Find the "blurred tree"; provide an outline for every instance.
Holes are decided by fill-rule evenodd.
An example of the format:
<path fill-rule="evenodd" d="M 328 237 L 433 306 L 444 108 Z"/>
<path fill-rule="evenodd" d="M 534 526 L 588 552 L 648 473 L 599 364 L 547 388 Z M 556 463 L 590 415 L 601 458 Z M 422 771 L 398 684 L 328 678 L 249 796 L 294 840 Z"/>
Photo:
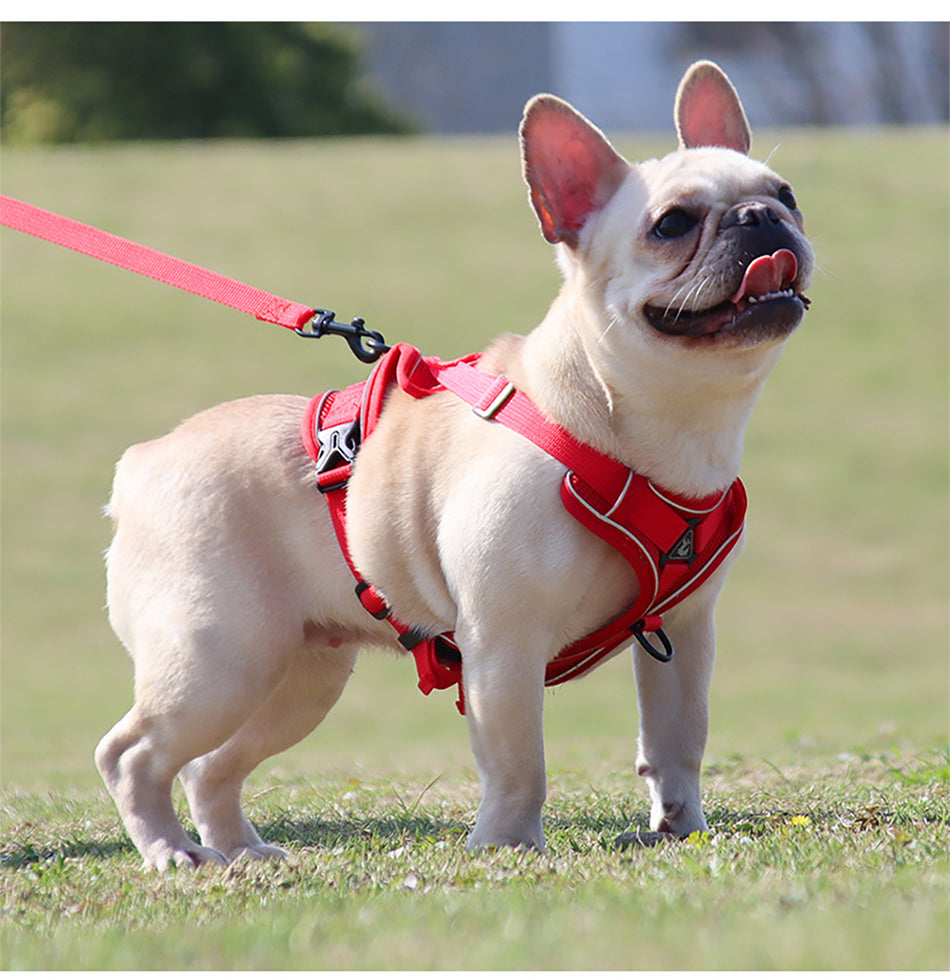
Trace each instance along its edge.
<path fill-rule="evenodd" d="M 232 137 L 292 137 L 410 131 L 410 124 L 358 85 L 358 52 L 347 36 L 327 25 L 282 23 L 36 23 L 6 22 L 0 34 L 0 109 L 4 142 L 51 142 Z"/>

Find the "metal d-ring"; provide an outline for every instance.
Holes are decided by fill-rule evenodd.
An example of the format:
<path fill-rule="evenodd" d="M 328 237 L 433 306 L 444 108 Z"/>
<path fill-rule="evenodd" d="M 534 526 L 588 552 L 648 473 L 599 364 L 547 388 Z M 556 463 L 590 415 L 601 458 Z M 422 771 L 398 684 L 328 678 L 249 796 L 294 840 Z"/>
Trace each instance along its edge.
<path fill-rule="evenodd" d="M 657 649 L 646 637 L 644 633 L 645 621 L 639 620 L 631 629 L 632 633 L 642 648 L 652 657 L 662 663 L 668 662 L 673 658 L 674 652 L 673 645 L 661 627 L 653 630 L 653 634 L 657 636 L 663 646 L 663 650 Z"/>

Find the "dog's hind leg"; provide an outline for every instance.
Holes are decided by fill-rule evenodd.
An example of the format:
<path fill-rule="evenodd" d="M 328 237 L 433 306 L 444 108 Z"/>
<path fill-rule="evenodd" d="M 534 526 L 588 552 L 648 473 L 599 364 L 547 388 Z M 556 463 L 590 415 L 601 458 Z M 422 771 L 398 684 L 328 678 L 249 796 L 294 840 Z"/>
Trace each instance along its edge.
<path fill-rule="evenodd" d="M 303 625 L 319 595 L 322 609 L 346 602 L 362 616 L 325 507 L 317 506 L 310 461 L 300 441 L 299 425 L 306 398 L 260 397 L 224 404 L 197 415 L 158 440 L 129 448 L 117 467 L 109 511 L 116 529 L 107 559 L 109 621 L 135 662 L 135 706 L 98 745 L 95 759 L 129 833 L 147 863 L 156 867 L 227 860 L 221 850 L 191 841 L 175 815 L 171 794 L 174 778 L 187 764 L 224 746 L 268 701 L 294 669 L 301 649 L 332 645 L 333 636 L 317 636 Z M 238 846 L 244 832 L 216 830 L 208 780 L 192 778 L 189 784 L 206 833 Z M 342 682 L 330 677 L 348 675 L 353 653 L 341 647 L 323 682 L 330 691 L 323 712 L 338 695 Z M 227 783 L 229 751 L 210 769 Z M 236 800 L 229 816 L 232 824 L 240 821 Z M 310 714 L 311 727 L 323 713 Z"/>
<path fill-rule="evenodd" d="M 196 865 L 207 862 L 226 863 L 224 856 L 211 849 L 199 846 L 187 836 L 175 813 L 171 796 L 171 785 L 177 771 L 176 763 L 167 761 L 154 749 L 162 737 L 150 720 L 135 706 L 100 741 L 95 754 L 96 765 L 114 800 L 131 839 L 143 857 L 147 866 L 164 869 L 170 865 Z"/>
<path fill-rule="evenodd" d="M 174 811 L 170 788 L 176 775 L 186 763 L 224 743 L 267 698 L 282 676 L 266 675 L 263 671 L 235 668 L 229 677 L 225 669 L 211 670 L 209 661 L 195 655 L 182 662 L 172 681 L 166 675 L 158 685 L 148 672 L 136 674 L 136 704 L 100 741 L 95 756 L 97 767 L 114 799 L 127 830 L 147 865 L 163 869 L 170 865 L 196 865 L 206 862 L 227 863 L 225 856 L 214 849 L 198 845 L 187 836 Z"/>
<path fill-rule="evenodd" d="M 244 780 L 261 761 L 290 747 L 304 738 L 322 721 L 339 697 L 352 671 L 359 646 L 347 642 L 335 648 L 303 648 L 296 655 L 280 685 L 250 719 L 227 741 L 217 749 L 190 762 L 181 773 L 194 820 L 204 845 L 232 860 L 243 855 L 254 858 L 281 857 L 285 852 L 278 847 L 266 844 L 240 809 L 240 795 Z"/>
<path fill-rule="evenodd" d="M 224 855 L 212 848 L 197 845 L 186 834 L 175 814 L 170 791 L 175 777 L 187 763 L 216 749 L 234 735 L 280 686 L 300 645 L 300 633 L 288 626 L 292 610 L 247 574 L 238 589 L 228 588 L 222 575 L 199 582 L 207 591 L 201 602 L 189 591 L 195 580 L 166 575 L 154 581 L 145 573 L 131 579 L 113 574 L 120 565 L 128 571 L 129 549 L 118 539 L 110 554 L 110 619 L 135 659 L 135 705 L 102 740 L 96 750 L 96 763 L 131 837 L 148 865 L 158 867 L 227 861 Z"/>

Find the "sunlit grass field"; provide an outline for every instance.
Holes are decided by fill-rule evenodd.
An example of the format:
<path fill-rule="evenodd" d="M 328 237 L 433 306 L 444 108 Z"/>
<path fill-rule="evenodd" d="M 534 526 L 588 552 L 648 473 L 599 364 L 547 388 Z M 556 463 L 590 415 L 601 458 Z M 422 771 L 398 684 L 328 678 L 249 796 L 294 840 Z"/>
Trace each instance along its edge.
<path fill-rule="evenodd" d="M 743 475 L 750 493 L 749 542 L 722 598 L 704 795 L 714 835 L 683 846 L 619 854 L 609 844 L 626 823 L 646 820 L 646 789 L 635 776 L 636 691 L 626 656 L 547 696 L 550 856 L 465 857 L 461 844 L 478 800 L 466 729 L 448 694 L 421 697 L 410 662 L 367 653 L 339 706 L 308 741 L 261 768 L 249 786 L 251 815 L 292 854 L 284 865 L 161 877 L 142 872 L 91 762 L 94 743 L 131 704 L 131 665 L 105 622 L 102 559 L 109 527 L 100 514 L 120 452 L 216 402 L 261 392 L 313 393 L 366 376 L 340 340 L 312 341 L 9 230 L 0 236 L 2 345 L 2 852 L 3 965 L 22 968 L 947 968 L 948 954 L 947 856 L 948 610 L 948 143 L 946 131 L 759 133 L 755 149 L 794 184 L 820 263 L 808 316 L 767 386 L 750 424 Z M 298 300 L 365 317 L 370 327 L 445 358 L 480 348 L 499 331 L 525 332 L 541 319 L 559 280 L 526 200 L 514 138 L 152 145 L 3 151 L 2 191 Z M 667 151 L 672 140 L 617 140 L 631 158 Z"/>

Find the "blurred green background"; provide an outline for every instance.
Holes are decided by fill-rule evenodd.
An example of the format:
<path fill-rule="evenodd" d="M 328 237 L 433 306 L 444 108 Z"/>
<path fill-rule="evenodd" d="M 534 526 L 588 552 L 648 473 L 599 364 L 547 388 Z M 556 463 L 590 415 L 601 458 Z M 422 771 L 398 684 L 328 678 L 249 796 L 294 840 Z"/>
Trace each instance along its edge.
<path fill-rule="evenodd" d="M 265 138 L 406 132 L 411 124 L 360 81 L 360 46 L 355 33 L 326 23 L 174 22 L 43 22 L 6 22 L 0 32 L 0 102 L 4 144 L 95 142 L 135 139 Z"/>
<path fill-rule="evenodd" d="M 765 390 L 750 425 L 743 474 L 750 492 L 749 545 L 730 578 L 721 607 L 708 763 L 743 755 L 794 766 L 796 759 L 945 744 L 948 724 L 947 544 L 948 140 L 942 129 L 759 132 L 755 146 L 794 186 L 820 261 L 810 311 Z M 187 415 L 216 402 L 261 392 L 315 393 L 366 375 L 341 341 L 303 342 L 288 332 L 15 232 L 2 231 L 2 770 L 4 783 L 26 789 L 96 787 L 93 745 L 131 703 L 131 667 L 105 621 L 102 556 L 110 531 L 99 510 L 107 500 L 114 463 L 128 444 L 160 435 Z M 395 138 L 5 147 L 2 191 L 292 298 L 363 318 L 391 342 L 404 339 L 445 358 L 478 349 L 499 331 L 527 331 L 541 319 L 559 284 L 552 257 L 528 208 L 514 135 L 504 138 Z M 314 737 L 273 761 L 273 768 L 318 779 L 321 770 L 440 771 L 471 767 L 467 733 L 449 695 L 420 696 L 410 661 L 366 653 L 337 709 Z M 547 695 L 548 764 L 554 770 L 632 770 L 635 754 L 636 692 L 625 654 L 588 678 Z M 617 144 L 631 159 L 670 150 L 673 141 L 624 138 Z"/>

